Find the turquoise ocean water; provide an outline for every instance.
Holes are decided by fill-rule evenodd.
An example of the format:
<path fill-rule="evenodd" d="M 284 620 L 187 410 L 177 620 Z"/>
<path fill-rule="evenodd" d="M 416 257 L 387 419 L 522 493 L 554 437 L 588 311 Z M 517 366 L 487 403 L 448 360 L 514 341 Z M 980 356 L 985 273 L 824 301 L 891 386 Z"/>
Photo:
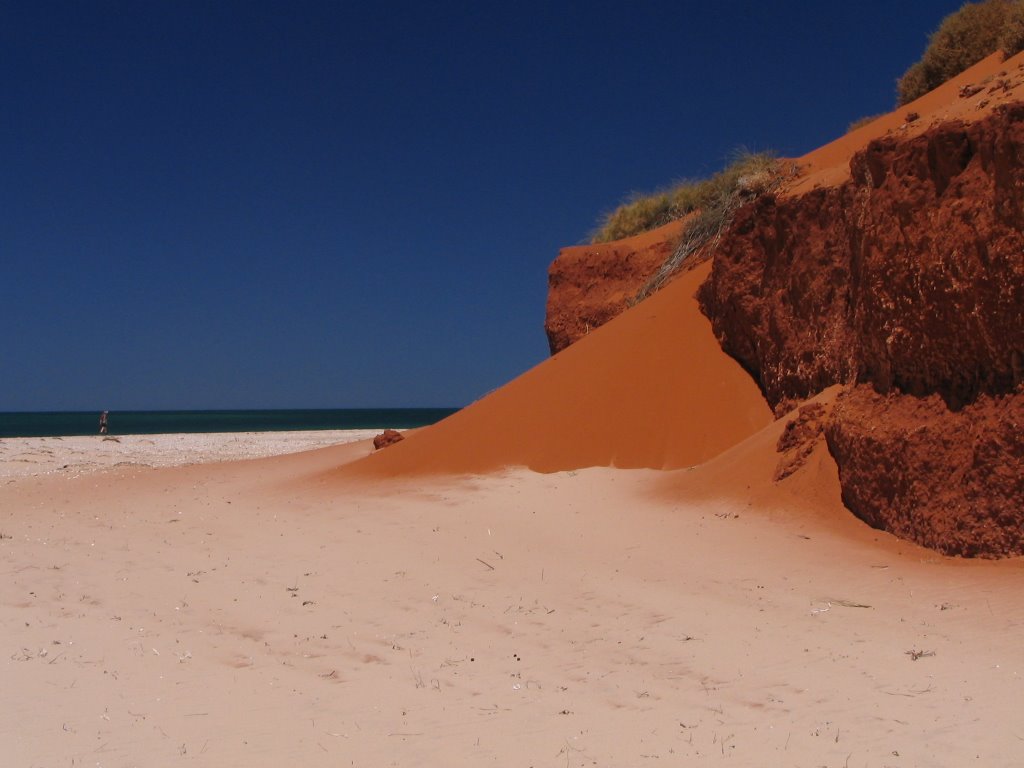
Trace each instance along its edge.
<path fill-rule="evenodd" d="M 357 429 L 393 428 L 402 429 L 424 426 L 437 422 L 458 410 L 449 408 L 401 408 L 393 409 L 238 410 L 156 411 L 110 411 L 108 425 L 111 435 L 143 434 L 230 432 Z M 86 412 L 0 412 L 0 437 L 31 437 L 98 434 L 100 411 Z"/>

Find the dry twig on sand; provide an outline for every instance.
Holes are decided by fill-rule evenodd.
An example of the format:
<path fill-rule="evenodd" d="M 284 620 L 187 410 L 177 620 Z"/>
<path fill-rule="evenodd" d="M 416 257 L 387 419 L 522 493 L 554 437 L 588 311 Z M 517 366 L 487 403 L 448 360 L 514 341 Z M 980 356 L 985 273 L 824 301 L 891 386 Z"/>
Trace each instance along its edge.
<path fill-rule="evenodd" d="M 850 608 L 871 608 L 872 606 L 850 600 L 842 599 L 833 599 L 829 601 L 832 604 Z"/>
<path fill-rule="evenodd" d="M 935 656 L 936 652 L 932 650 L 920 650 L 910 649 L 905 652 L 905 654 L 911 657 L 911 660 L 915 661 L 921 658 Z"/>

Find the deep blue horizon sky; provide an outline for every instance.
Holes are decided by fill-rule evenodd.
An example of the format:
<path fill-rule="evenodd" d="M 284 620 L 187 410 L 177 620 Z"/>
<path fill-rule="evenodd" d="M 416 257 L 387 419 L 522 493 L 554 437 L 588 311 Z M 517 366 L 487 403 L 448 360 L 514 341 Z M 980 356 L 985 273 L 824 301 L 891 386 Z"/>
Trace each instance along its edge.
<path fill-rule="evenodd" d="M 388 3 L 298 2 L 6 3 L 0 11 L 0 74 L 5 117 L 0 123 L 0 322 L 0 410 L 40 410 L 464 406 L 547 357 L 543 326 L 547 268 L 560 247 L 583 242 L 601 215 L 630 194 L 718 170 L 739 146 L 797 156 L 842 134 L 853 119 L 893 108 L 896 77 L 922 53 L 929 33 L 961 2 L 769 3 L 677 3 Z"/>

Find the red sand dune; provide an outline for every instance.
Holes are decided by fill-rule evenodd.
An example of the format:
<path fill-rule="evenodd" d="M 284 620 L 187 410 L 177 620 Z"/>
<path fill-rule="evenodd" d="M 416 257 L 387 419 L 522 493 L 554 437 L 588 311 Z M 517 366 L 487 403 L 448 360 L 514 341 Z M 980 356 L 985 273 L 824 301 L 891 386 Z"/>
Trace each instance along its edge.
<path fill-rule="evenodd" d="M 409 435 L 407 439 L 350 466 L 346 471 L 383 475 L 426 473 L 479 473 L 519 464 L 544 473 L 590 466 L 680 468 L 704 462 L 770 423 L 773 418 L 757 386 L 739 365 L 723 353 L 693 295 L 711 268 L 707 263 L 684 275 L 664 290 L 493 393 L 434 426 Z"/>

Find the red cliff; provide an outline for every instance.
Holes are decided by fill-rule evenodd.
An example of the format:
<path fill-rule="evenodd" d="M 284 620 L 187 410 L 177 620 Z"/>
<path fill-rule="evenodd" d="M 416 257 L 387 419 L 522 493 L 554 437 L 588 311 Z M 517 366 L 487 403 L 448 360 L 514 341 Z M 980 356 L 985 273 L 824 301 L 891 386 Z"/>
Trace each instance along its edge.
<path fill-rule="evenodd" d="M 563 248 L 549 268 L 549 286 L 545 326 L 551 354 L 555 354 L 615 317 L 628 308 L 639 291 L 669 257 L 680 239 L 683 221 L 675 221 L 651 231 L 618 241 Z"/>
<path fill-rule="evenodd" d="M 711 277 L 701 290 L 701 302 L 723 347 L 755 377 L 777 414 L 835 383 L 848 385 L 823 432 L 838 466 L 846 505 L 865 521 L 946 553 L 989 556 L 1024 553 L 1024 443 L 1018 425 L 1024 424 L 1024 201 L 1024 104 L 998 106 L 990 115 L 973 123 L 949 122 L 909 139 L 892 136 L 877 139 L 852 157 L 849 181 L 789 198 L 764 197 L 742 211 L 716 251 Z"/>

